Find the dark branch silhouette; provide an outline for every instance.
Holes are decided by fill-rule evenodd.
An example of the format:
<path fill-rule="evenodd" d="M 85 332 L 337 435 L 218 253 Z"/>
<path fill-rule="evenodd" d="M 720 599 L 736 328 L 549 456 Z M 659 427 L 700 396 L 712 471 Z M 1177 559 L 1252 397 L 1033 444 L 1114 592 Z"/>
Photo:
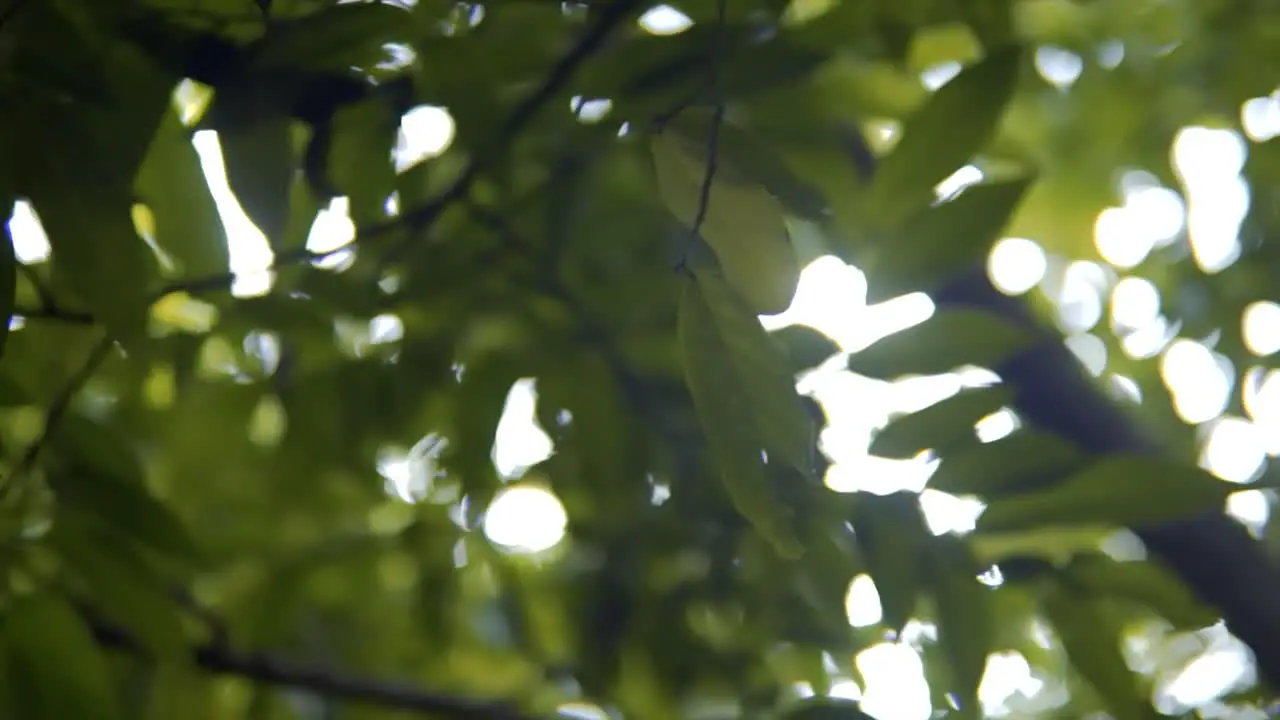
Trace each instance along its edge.
<path fill-rule="evenodd" d="M 196 666 L 212 674 L 234 675 L 260 683 L 305 690 L 331 698 L 429 714 L 437 717 L 461 720 L 538 720 L 507 703 L 473 699 L 425 690 L 412 684 L 358 676 L 349 673 L 298 664 L 262 652 L 240 652 L 215 641 L 192 648 L 191 657 Z M 89 628 L 101 646 L 145 658 L 147 654 L 138 641 L 125 630 L 86 613 Z"/>
<path fill-rule="evenodd" d="M 1023 301 L 1002 294 L 991 284 L 984 267 L 968 270 L 932 296 L 938 307 L 966 306 L 988 310 L 1037 333 L 1041 339 L 1037 346 L 995 369 L 1015 394 L 1013 409 L 1028 422 L 1073 441 L 1084 450 L 1096 454 L 1161 454 L 1161 446 L 1095 385 L 1055 331 L 1043 328 Z M 1201 600 L 1221 610 L 1228 629 L 1252 649 L 1260 675 L 1271 687 L 1280 687 L 1280 615 L 1275 600 L 1280 597 L 1280 568 L 1243 526 L 1220 511 L 1150 527 L 1131 528 L 1154 556 L 1175 571 Z M 1159 477 L 1136 477 L 1129 480 L 1147 485 L 1153 494 L 1159 494 Z"/>

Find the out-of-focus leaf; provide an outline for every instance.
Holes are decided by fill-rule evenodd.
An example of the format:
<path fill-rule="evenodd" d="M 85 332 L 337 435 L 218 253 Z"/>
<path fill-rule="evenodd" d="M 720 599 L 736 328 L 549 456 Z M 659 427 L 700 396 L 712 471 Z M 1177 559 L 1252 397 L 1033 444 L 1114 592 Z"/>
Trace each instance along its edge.
<path fill-rule="evenodd" d="M 1107 607 L 1092 597 L 1055 583 L 1047 589 L 1041 599 L 1041 606 L 1051 621 L 1074 669 L 1091 684 L 1119 720 L 1149 720 L 1158 716 L 1137 690 L 1133 674 L 1128 668 L 1120 651 L 1122 628 Z"/>
<path fill-rule="evenodd" d="M 860 705 L 857 701 L 832 697 L 810 698 L 797 704 L 782 715 L 783 720 L 876 720 L 862 711 Z"/>
<path fill-rule="evenodd" d="M 919 506 L 918 496 L 913 493 L 901 491 L 882 496 L 866 494 L 858 497 L 854 505 L 851 519 L 858 544 L 880 598 L 885 625 L 899 632 L 915 611 L 918 592 L 921 588 L 925 546 L 929 536 Z"/>
<path fill-rule="evenodd" d="M 715 23 L 700 24 L 676 35 L 658 36 L 646 33 L 636 33 L 597 58 L 584 69 L 582 92 L 589 97 L 607 97 L 616 100 L 623 111 L 643 121 L 688 104 L 688 96 L 705 91 L 709 57 L 706 50 L 728 37 L 734 47 L 719 61 L 716 93 L 723 101 L 735 100 L 798 80 L 819 66 L 828 57 L 825 52 L 791 43 L 784 38 L 760 40 L 759 30 L 745 23 L 723 27 Z"/>
<path fill-rule="evenodd" d="M 970 309 L 941 309 L 925 322 L 890 336 L 850 356 L 849 367 L 854 372 L 874 378 L 889 378 L 912 374 L 942 374 L 965 364 L 992 367 L 1028 348 L 1034 339 L 1029 333 L 991 313 Z"/>
<path fill-rule="evenodd" d="M 706 206 L 702 202 L 702 188 L 707 174 L 706 143 L 693 144 L 667 133 L 653 139 L 652 147 L 659 188 L 664 201 L 675 217 L 687 226 L 693 227 L 701 215 L 700 234 L 713 249 L 728 281 L 748 302 L 757 314 L 779 314 L 791 304 L 799 279 L 799 268 L 787 231 L 781 205 L 759 185 L 735 182 L 730 171 L 715 173 Z M 724 159 L 717 158 L 717 168 Z"/>
<path fill-rule="evenodd" d="M 141 337 L 146 327 L 146 313 L 156 269 L 156 259 L 134 229 L 130 211 L 132 205 L 128 187 L 97 185 L 87 178 L 69 181 L 66 185 L 45 185 L 33 190 L 31 199 L 48 237 L 53 259 L 53 285 L 74 294 L 82 305 L 93 309 L 95 317 L 106 323 L 115 337 L 127 343 Z"/>
<path fill-rule="evenodd" d="M 295 172 L 295 162 L 288 117 L 266 115 L 241 122 L 231 122 L 219 127 L 218 132 L 229 185 L 246 214 L 264 234 L 273 247 L 278 247 L 285 237 L 290 214 L 289 205 L 291 188 Z"/>
<path fill-rule="evenodd" d="M 1008 47 L 996 50 L 977 63 L 968 67 L 936 92 L 904 122 L 901 140 L 889 154 L 880 161 L 870 192 L 868 208 L 891 226 L 912 209 L 930 202 L 935 186 L 957 170 L 983 148 L 991 138 L 1015 90 L 1023 55 L 1019 47 Z"/>
<path fill-rule="evenodd" d="M 168 596 L 164 584 L 137 554 L 135 549 L 129 541 L 93 525 L 101 523 L 77 522 L 77 517 L 64 515 L 58 519 L 52 537 L 52 545 L 72 570 L 88 586 L 95 607 L 133 633 L 156 657 L 171 660 L 180 658 L 185 650 L 184 634 L 177 608 Z"/>
<path fill-rule="evenodd" d="M 382 59 L 384 45 L 391 42 L 406 42 L 416 38 L 419 25 L 413 13 L 392 3 L 374 2 L 360 2 L 332 6 L 299 19 L 278 23 L 270 34 L 252 49 L 251 62 L 259 69 L 286 67 L 316 70 L 345 70 L 351 67 L 368 67 Z"/>
<path fill-rule="evenodd" d="M 788 509 L 781 503 L 763 459 L 764 451 L 776 449 L 781 458 L 804 471 L 799 441 L 813 431 L 793 388 L 783 353 L 772 343 L 756 319 L 733 294 L 732 288 L 708 271 L 686 282 L 680 304 L 678 330 L 686 380 L 713 457 L 731 502 L 782 555 L 795 558 L 803 549 L 792 528 Z M 804 446 L 803 455 L 807 455 L 809 445 Z"/>
<path fill-rule="evenodd" d="M 1049 474 L 1074 470 L 1085 458 L 1073 444 L 1055 435 L 1029 430 L 1022 430 L 989 443 L 976 444 L 954 454 L 946 456 L 929 480 L 929 487 L 948 493 L 987 496 L 1015 489 L 1020 482 L 1040 480 Z"/>
<path fill-rule="evenodd" d="M 135 181 L 135 191 L 154 216 L 156 243 L 180 263 L 183 274 L 191 276 L 210 275 L 228 271 L 229 250 L 220 219 L 188 130 L 183 125 L 176 110 L 171 108 L 166 114 L 152 141 Z"/>
<path fill-rule="evenodd" d="M 1076 527 L 1046 527 L 1017 532 L 997 532 L 977 531 L 968 536 L 972 547 L 979 560 L 985 564 L 1002 563 L 1010 558 L 1033 557 L 1048 559 L 1059 565 L 1069 561 L 1077 552 L 1099 550 L 1105 541 L 1117 534 L 1114 526 L 1096 525 Z"/>
<path fill-rule="evenodd" d="M 496 431 L 512 386 L 520 377 L 510 358 L 497 353 L 483 355 L 465 364 L 457 391 L 453 430 L 442 456 L 442 461 L 460 480 L 476 511 L 483 511 L 498 489 L 498 478 L 491 457 Z"/>
<path fill-rule="evenodd" d="M 869 450 L 870 454 L 893 458 L 912 458 L 924 450 L 944 451 L 974 435 L 976 423 L 1009 403 L 1012 398 L 1012 390 L 1003 384 L 967 389 L 923 409 L 894 419 L 874 436 Z"/>
<path fill-rule="evenodd" d="M 861 265 L 869 276 L 867 302 L 875 303 L 916 290 L 926 290 L 954 274 L 958 268 L 969 267 L 985 259 L 993 243 L 1010 220 L 1029 186 L 1029 181 L 1021 180 L 978 185 L 964 190 L 958 197 L 911 216 L 892 240 L 876 246 Z"/>
<path fill-rule="evenodd" d="M 9 685 L 21 691 L 13 693 L 12 699 L 17 706 L 14 718 L 83 718 L 87 720 L 113 720 L 121 716 L 102 653 L 77 613 L 61 598 L 46 593 L 21 599 L 5 609 L 2 634 L 8 657 Z"/>
<path fill-rule="evenodd" d="M 183 717 L 192 720 L 214 720 L 218 706 L 213 696 L 216 686 L 216 679 L 212 680 L 198 669 L 176 663 L 163 663 L 157 666 L 149 682 L 150 690 L 148 695 L 146 720 L 170 720 L 175 717 Z"/>
<path fill-rule="evenodd" d="M 119 477 L 109 472 L 81 469 L 77 471 L 62 471 L 50 473 L 49 482 L 61 508 L 97 519 L 113 527 L 118 528 L 149 548 L 165 556 L 184 561 L 200 558 L 201 553 L 180 520 L 163 504 L 154 498 L 136 479 Z"/>
<path fill-rule="evenodd" d="M 994 617 L 991 604 L 991 591 L 976 579 L 980 569 L 965 540 L 948 534 L 931 539 L 925 556 L 929 568 L 926 575 L 931 585 L 936 605 L 939 643 L 948 660 L 955 686 L 952 690 L 959 695 L 961 716 L 979 719 L 982 715 L 978 697 L 978 689 L 984 675 L 988 656 L 992 651 Z"/>
<path fill-rule="evenodd" d="M 1139 527 L 1189 517 L 1200 513 L 1219 510 L 1228 495 L 1238 488 L 1193 465 L 1155 458 L 1135 456 L 1115 456 L 1098 461 L 1053 486 L 1037 491 L 993 500 L 978 521 L 979 528 L 990 531 L 1020 529 L 1043 525 L 1107 524 L 1124 527 Z"/>
<path fill-rule="evenodd" d="M 839 346 L 824 334 L 808 326 L 796 324 L 785 327 L 770 333 L 786 347 L 792 371 L 798 373 L 814 368 L 841 351 Z"/>
<path fill-rule="evenodd" d="M 384 218 L 387 200 L 396 188 L 396 175 L 392 160 L 392 151 L 396 142 L 399 118 L 386 103 L 378 99 L 343 107 L 333 115 L 328 161 L 330 178 L 336 190 L 350 199 L 350 212 L 353 222 L 358 226 Z"/>
<path fill-rule="evenodd" d="M 0 235 L 0 357 L 3 357 L 10 330 L 10 324 L 13 316 L 17 293 L 17 260 L 7 220 L 0 225 L 3 229 Z M 0 192 L 0 213 L 7 213 L 10 206 L 10 199 Z"/>
<path fill-rule="evenodd" d="M 1100 552 L 1080 553 L 1062 570 L 1069 582 L 1094 594 L 1135 602 L 1146 606 L 1171 622 L 1177 630 L 1190 631 L 1206 627 L 1218 621 L 1218 614 L 1198 601 L 1184 584 L 1154 561 L 1118 561 Z"/>

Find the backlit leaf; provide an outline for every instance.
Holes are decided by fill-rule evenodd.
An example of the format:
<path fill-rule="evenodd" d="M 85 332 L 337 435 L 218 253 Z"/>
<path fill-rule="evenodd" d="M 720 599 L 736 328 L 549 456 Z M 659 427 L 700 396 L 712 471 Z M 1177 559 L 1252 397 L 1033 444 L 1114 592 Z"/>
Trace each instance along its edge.
<path fill-rule="evenodd" d="M 706 311 L 705 317 L 712 321 L 710 327 L 724 350 L 722 372 L 729 373 L 749 404 L 746 415 L 753 423 L 764 450 L 775 460 L 780 460 L 807 477 L 812 472 L 815 435 L 813 422 L 795 389 L 795 382 L 788 366 L 785 351 L 766 331 L 720 274 L 711 269 L 697 270 L 695 284 L 686 285 L 686 293 L 682 300 L 682 312 L 689 310 L 696 299 Z M 682 337 L 681 343 L 687 353 L 689 346 Z"/>
<path fill-rule="evenodd" d="M 786 347 L 792 371 L 797 373 L 814 368 L 841 351 L 839 346 L 824 334 L 808 326 L 796 324 L 782 328 L 771 333 L 773 337 L 779 341 Z"/>
<path fill-rule="evenodd" d="M 1074 669 L 1091 684 L 1119 720 L 1149 720 L 1158 716 L 1137 690 L 1134 676 L 1125 662 L 1120 650 L 1122 628 L 1110 610 L 1092 597 L 1060 585 L 1055 585 L 1047 589 L 1041 600 L 1041 606 L 1051 621 Z"/>
<path fill-rule="evenodd" d="M 135 231 L 130 212 L 132 204 L 127 188 L 72 185 L 64 189 L 33 194 L 32 199 L 47 234 L 52 251 L 55 287 L 65 288 L 78 297 L 83 306 L 92 307 L 94 316 L 107 324 L 115 337 L 127 343 L 140 338 L 145 329 L 146 313 L 157 265 L 155 257 Z"/>
<path fill-rule="evenodd" d="M 870 192 L 868 208 L 880 218 L 892 225 L 913 208 L 927 204 L 931 199 L 934 187 L 964 165 L 989 142 L 1014 93 L 1023 55 L 1019 47 L 1009 47 L 996 50 L 977 63 L 968 67 L 938 90 L 904 122 L 901 139 L 891 152 L 881 160 Z"/>
<path fill-rule="evenodd" d="M 678 220 L 691 228 L 702 214 L 699 232 L 714 251 L 729 284 L 742 295 L 757 314 L 780 313 L 790 305 L 799 280 L 799 266 L 791 246 L 780 203 L 759 186 L 732 181 L 729 170 L 715 173 L 706 207 L 702 207 L 702 189 L 707 171 L 705 143 L 696 146 L 668 134 L 654 138 L 652 146 L 659 187 L 663 200 Z"/>
<path fill-rule="evenodd" d="M 1013 392 L 1005 384 L 967 389 L 923 409 L 894 419 L 874 436 L 869 452 L 874 455 L 904 459 L 913 457 L 927 449 L 943 451 L 960 442 L 975 437 L 975 426 L 978 421 L 1004 407 L 1012 400 Z"/>
<path fill-rule="evenodd" d="M 345 70 L 351 66 L 368 67 L 382 59 L 385 44 L 396 41 L 405 42 L 415 38 L 418 26 L 413 13 L 394 4 L 383 2 L 363 2 L 336 5 L 308 15 L 302 19 L 279 23 L 268 37 L 252 49 L 252 61 L 257 68 L 290 67 L 317 70 Z"/>
<path fill-rule="evenodd" d="M 225 233 L 188 130 L 183 125 L 176 110 L 170 109 L 158 129 L 135 181 L 135 189 L 141 202 L 147 205 L 155 220 L 155 242 L 178 262 L 182 273 L 191 276 L 211 275 L 228 271 L 229 253 Z"/>
<path fill-rule="evenodd" d="M 880 598 L 884 624 L 899 632 L 915 611 L 918 593 L 922 586 L 925 544 L 929 536 L 919 506 L 918 496 L 914 493 L 901 491 L 883 496 L 864 494 L 856 499 L 851 520 L 859 549 L 864 558 Z"/>
<path fill-rule="evenodd" d="M 289 120 L 282 116 L 264 116 L 241 122 L 231 123 L 219 128 L 219 136 L 229 185 L 246 214 L 262 232 L 273 246 L 277 247 L 284 239 L 290 216 L 289 205 L 291 188 L 295 172 L 295 161 L 291 140 Z"/>
<path fill-rule="evenodd" d="M 952 535 L 944 535 L 932 539 L 925 557 L 929 565 L 928 575 L 936 606 L 939 643 L 949 662 L 952 676 L 956 685 L 952 690 L 959 695 L 961 716 L 972 718 L 982 718 L 981 706 L 978 700 L 978 689 L 984 675 L 988 656 L 994 650 L 992 646 L 994 617 L 991 602 L 992 591 L 978 581 L 977 576 L 981 571 L 965 540 Z"/>
<path fill-rule="evenodd" d="M 974 444 L 957 453 L 946 456 L 929 480 L 929 487 L 948 493 L 987 496 L 1016 490 L 1019 484 L 1044 480 L 1047 476 L 1072 470 L 1084 461 L 1084 456 L 1073 444 L 1055 435 L 1028 430 L 1022 430 L 988 443 Z"/>
<path fill-rule="evenodd" d="M 685 376 L 713 458 L 732 504 L 782 556 L 797 557 L 803 549 L 790 526 L 791 520 L 762 458 L 768 444 L 777 440 L 763 433 L 758 419 L 761 413 L 778 412 L 778 408 L 761 405 L 761 391 L 774 395 L 785 404 L 789 402 L 780 388 L 789 386 L 789 377 L 781 353 L 768 345 L 768 338 L 756 319 L 734 299 L 728 286 L 708 273 L 686 282 L 680 304 L 678 330 Z M 797 409 L 804 411 L 791 390 Z"/>
<path fill-rule="evenodd" d="M 392 160 L 392 150 L 395 145 L 400 120 L 386 103 L 374 100 L 345 107 L 336 112 L 332 120 L 332 132 L 328 158 L 330 179 L 337 191 L 349 198 L 351 218 L 357 226 L 374 222 L 385 217 L 386 202 L 396 187 L 396 175 Z"/>
<path fill-rule="evenodd" d="M 891 241 L 881 243 L 868 253 L 869 257 L 861 264 L 869 277 L 867 302 L 875 303 L 916 290 L 925 290 L 950 277 L 960 268 L 970 267 L 985 260 L 993 245 L 1019 205 L 1029 185 L 1027 179 L 1006 182 L 983 184 L 966 189 L 956 198 L 910 216 Z"/>
<path fill-rule="evenodd" d="M 848 367 L 854 372 L 874 378 L 889 378 L 913 374 L 940 374 L 964 365 L 992 367 L 1028 348 L 1034 339 L 1029 333 L 991 313 L 970 309 L 939 309 L 928 321 L 882 339 L 864 350 L 851 354 Z"/>
<path fill-rule="evenodd" d="M 1138 603 L 1147 607 L 1171 622 L 1179 630 L 1190 631 L 1206 627 L 1218 621 L 1218 614 L 1198 601 L 1183 583 L 1154 560 L 1134 561 L 1119 561 L 1100 552 L 1078 554 L 1062 571 L 1070 582 L 1095 594 Z"/>
<path fill-rule="evenodd" d="M 1167 460 L 1137 456 L 1116 456 L 1097 461 L 1053 486 L 1032 492 L 994 499 L 978 521 L 979 528 L 990 531 L 1025 528 L 1041 525 L 1107 524 L 1125 527 L 1136 527 L 1183 519 L 1202 513 L 1219 511 L 1227 496 L 1238 488 L 1193 465 Z"/>

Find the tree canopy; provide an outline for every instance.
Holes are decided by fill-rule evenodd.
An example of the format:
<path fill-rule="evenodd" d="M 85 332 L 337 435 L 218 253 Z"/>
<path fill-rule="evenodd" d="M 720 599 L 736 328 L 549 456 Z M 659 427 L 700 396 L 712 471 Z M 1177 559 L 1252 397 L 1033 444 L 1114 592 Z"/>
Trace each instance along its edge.
<path fill-rule="evenodd" d="M 493 0 L 0 0 L 0 205 L 10 217 L 0 252 L 0 703 L 0 717 L 27 719 L 377 720 L 382 718 L 920 720 L 937 717 L 1268 717 L 1280 682 L 1280 567 L 1270 522 L 1280 421 L 1274 360 L 1280 352 L 1280 94 L 1280 5 L 1261 0 Z"/>

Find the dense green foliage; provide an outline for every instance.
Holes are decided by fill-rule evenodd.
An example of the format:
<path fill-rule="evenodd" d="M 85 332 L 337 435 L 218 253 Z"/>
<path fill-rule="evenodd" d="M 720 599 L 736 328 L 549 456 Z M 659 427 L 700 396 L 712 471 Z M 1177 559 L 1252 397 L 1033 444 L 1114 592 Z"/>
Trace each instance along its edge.
<path fill-rule="evenodd" d="M 1280 190 L 1278 107 L 1280 6 L 1261 0 L 681 0 L 684 26 L 658 33 L 638 21 L 652 5 L 638 0 L 336 3 L 320 0 L 2 0 L 0 21 L 0 208 L 19 207 L 0 247 L 0 314 L 11 317 L 0 362 L 0 718 L 282 719 L 591 717 L 848 719 L 865 717 L 848 688 L 868 683 L 865 649 L 899 642 L 922 661 L 935 714 L 1074 718 L 1102 710 L 1122 720 L 1194 711 L 1165 692 L 1169 681 L 1206 650 L 1230 644 L 1219 618 L 1262 659 L 1280 652 L 1280 613 L 1191 572 L 1206 563 L 1233 574 L 1232 586 L 1274 587 L 1274 569 L 1248 555 L 1247 577 L 1231 565 L 1261 544 L 1231 530 L 1182 563 L 1173 520 L 1216 517 L 1236 486 L 1197 466 L 1223 412 L 1258 432 L 1269 358 L 1241 317 L 1280 295 L 1274 269 Z M 979 420 L 1026 409 L 1033 386 L 982 382 L 880 425 L 869 450 L 883 459 L 940 458 L 928 490 L 986 503 L 973 532 L 934 532 L 914 488 L 876 494 L 830 483 L 828 456 L 866 441 L 826 431 L 821 404 L 796 392 L 796 377 L 812 370 L 890 381 L 970 368 L 1042 368 L 1040 389 L 1055 387 L 1077 368 L 1034 364 L 1063 340 L 1051 321 L 1105 358 L 1106 376 L 1143 399 L 1098 422 L 1148 429 L 1160 447 L 1096 443 L 1028 416 L 1008 435 L 979 441 Z M 757 318 L 788 309 L 807 263 L 830 254 L 865 271 L 869 302 L 945 287 L 1011 236 L 1035 240 L 1053 262 L 1030 303 L 1046 322 L 988 307 L 942 306 L 925 322 L 855 351 L 798 325 L 768 333 Z M 217 207 L 192 135 L 215 130 L 231 192 L 274 253 L 270 288 L 233 294 L 227 209 Z M 534 380 L 537 422 L 554 451 L 532 467 L 500 472 L 492 456 L 507 399 L 520 379 Z M 488 511 L 521 490 L 563 506 L 565 539 L 536 551 L 495 542 Z M 1229 385 L 1227 405 L 1198 415 L 1168 389 L 1170 357 L 1194 345 Z M 1142 188 L 1191 210 L 1174 230 L 1108 226 Z M 989 656 L 1023 659 L 1041 685 L 1011 699 L 978 694 Z M 452 141 L 408 162 L 406 115 L 424 107 L 448 109 Z M 1246 676 L 1199 710 L 1207 716 L 1257 715 L 1273 696 Z M 356 232 L 337 248 L 308 246 L 316 216 L 342 197 Z M 1207 154 L 1244 164 L 1207 180 L 1170 158 L 1198 134 Z M 851 624 L 845 596 L 863 575 L 877 588 L 880 619 Z M 1117 310 L 1124 281 L 1156 292 L 1157 308 L 1135 325 Z M 1089 270 L 1098 318 L 1063 305 L 1071 268 Z M 919 698 L 873 711 L 885 720 L 924 720 Z M 1273 483 L 1259 459 L 1230 480 Z M 1073 413 L 1087 383 L 1041 411 Z M 1125 527 L 1160 541 L 1149 558 Z M 1241 193 L 1203 196 L 1206 181 Z M 1213 256 L 1213 237 L 1239 251 Z M 47 255 L 23 248 L 47 236 Z"/>

